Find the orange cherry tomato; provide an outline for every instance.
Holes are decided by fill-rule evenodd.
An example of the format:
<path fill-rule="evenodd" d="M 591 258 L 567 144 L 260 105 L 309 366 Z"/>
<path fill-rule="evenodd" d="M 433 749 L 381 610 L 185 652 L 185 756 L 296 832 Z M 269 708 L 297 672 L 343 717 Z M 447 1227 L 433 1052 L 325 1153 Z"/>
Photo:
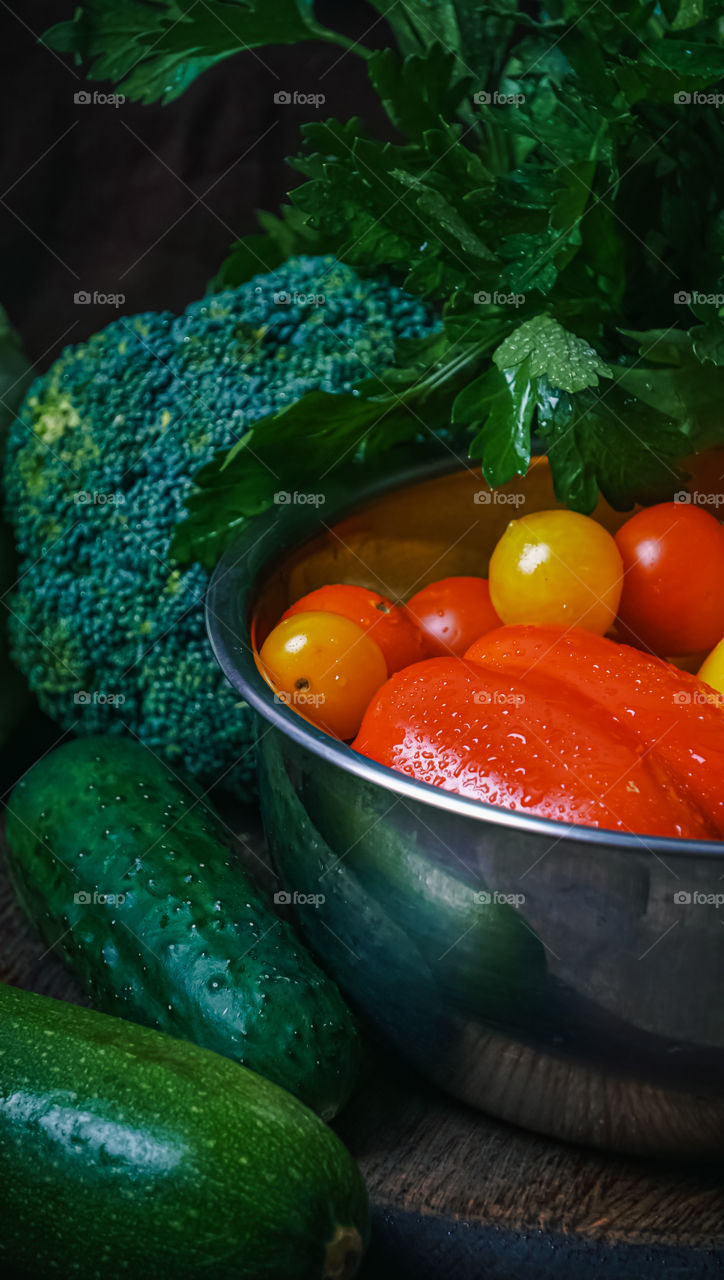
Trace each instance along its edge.
<path fill-rule="evenodd" d="M 491 601 L 505 624 L 543 624 L 576 626 L 603 635 L 613 623 L 621 594 L 622 576 L 621 557 L 612 536 L 593 519 L 569 510 L 549 510 L 526 515 L 510 522 L 494 550 L 489 567 Z"/>
<path fill-rule="evenodd" d="M 425 656 L 422 634 L 417 624 L 405 606 L 391 601 L 373 590 L 349 584 L 335 584 L 321 587 L 307 594 L 290 607 L 283 615 L 284 619 L 306 611 L 323 611 L 349 618 L 360 625 L 381 649 L 390 675 Z"/>
<path fill-rule="evenodd" d="M 698 653 L 712 648 L 724 636 L 724 529 L 713 515 L 692 504 L 670 502 L 643 509 L 628 520 L 616 533 L 616 541 L 624 563 L 623 591 L 618 612 L 617 630 L 623 639 L 663 656 L 676 656 Z"/>
<path fill-rule="evenodd" d="M 259 655 L 261 664 L 278 696 L 319 728 L 343 740 L 351 739 L 357 731 L 366 707 L 374 694 L 387 679 L 387 668 L 381 649 L 356 622 L 336 614 L 308 611 L 280 621 L 265 640 Z"/>
<path fill-rule="evenodd" d="M 415 617 L 424 637 L 425 656 L 461 656 L 473 641 L 487 632 L 501 625 L 501 620 L 491 603 L 488 582 L 482 578 L 461 576 L 446 578 L 430 584 L 411 597 L 407 604 L 408 611 Z"/>

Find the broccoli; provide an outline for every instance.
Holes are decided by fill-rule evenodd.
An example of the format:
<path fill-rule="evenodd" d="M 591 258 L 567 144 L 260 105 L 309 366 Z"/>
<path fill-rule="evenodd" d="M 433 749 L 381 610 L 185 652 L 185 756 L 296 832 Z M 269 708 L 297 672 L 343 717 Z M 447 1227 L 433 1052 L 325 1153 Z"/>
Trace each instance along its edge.
<path fill-rule="evenodd" d="M 273 272 L 190 304 L 181 316 L 155 312 L 119 318 L 83 344 L 66 349 L 48 372 L 32 385 L 9 435 L 5 483 L 8 515 L 14 527 L 20 561 L 17 586 L 10 600 L 12 653 L 44 710 L 62 726 L 83 733 L 126 731 L 203 783 L 225 776 L 243 789 L 253 776 L 251 714 L 221 676 L 207 642 L 202 603 L 208 576 L 199 565 L 181 569 L 169 556 L 170 539 L 197 470 L 259 419 L 311 390 L 349 391 L 369 367 L 377 371 L 392 363 L 396 339 L 423 336 L 438 324 L 429 307 L 383 280 L 364 280 L 332 258 L 297 257 Z"/>

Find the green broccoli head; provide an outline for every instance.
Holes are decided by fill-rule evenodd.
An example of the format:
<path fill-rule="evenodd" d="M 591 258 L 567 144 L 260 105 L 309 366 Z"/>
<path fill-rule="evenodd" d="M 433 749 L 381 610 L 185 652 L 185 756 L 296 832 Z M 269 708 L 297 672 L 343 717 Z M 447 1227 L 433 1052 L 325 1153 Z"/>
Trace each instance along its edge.
<path fill-rule="evenodd" d="M 298 399 L 306 390 L 347 391 L 366 374 L 392 364 L 396 340 L 426 335 L 437 323 L 427 306 L 383 280 L 364 280 L 331 258 L 299 257 L 238 287 L 192 303 L 182 315 L 148 313 L 115 321 L 87 342 L 67 350 L 31 388 L 9 435 L 5 482 L 8 514 L 15 530 L 20 561 L 17 586 L 9 602 L 13 655 L 44 710 L 62 726 L 84 733 L 129 732 L 203 783 L 225 775 L 238 788 L 251 782 L 253 765 L 251 713 L 221 676 L 206 640 L 203 605 L 207 576 L 199 565 L 181 569 L 169 556 L 169 543 L 198 469 L 241 436 L 258 419 Z"/>

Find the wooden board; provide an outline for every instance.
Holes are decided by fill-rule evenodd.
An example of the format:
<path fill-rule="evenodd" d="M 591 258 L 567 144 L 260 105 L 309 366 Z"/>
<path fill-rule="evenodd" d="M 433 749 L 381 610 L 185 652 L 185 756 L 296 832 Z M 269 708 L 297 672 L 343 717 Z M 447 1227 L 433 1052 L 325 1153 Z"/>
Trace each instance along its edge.
<path fill-rule="evenodd" d="M 374 1210 L 375 1235 L 368 1275 L 375 1280 L 479 1280 L 580 1280 L 652 1280 L 656 1277 L 710 1277 L 724 1274 L 724 1176 L 721 1171 L 668 1166 L 586 1151 L 529 1134 L 486 1117 L 398 1074 L 369 1080 L 337 1126 L 364 1170 Z"/>
<path fill-rule="evenodd" d="M 378 1049 L 358 1094 L 337 1123 L 338 1130 L 360 1162 L 369 1187 L 373 1212 L 373 1246 L 364 1270 L 364 1280 L 580 1280 L 656 1280 L 657 1276 L 705 1278 L 724 1275 L 724 1169 L 664 1165 L 590 1152 L 541 1138 L 498 1122 L 444 1097 Z M 43 993 L 83 1003 L 82 997 L 54 954 L 37 941 L 14 904 L 4 862 L 0 857 L 0 978 Z M 234 817 L 247 849 L 264 853 L 257 816 L 251 811 Z"/>

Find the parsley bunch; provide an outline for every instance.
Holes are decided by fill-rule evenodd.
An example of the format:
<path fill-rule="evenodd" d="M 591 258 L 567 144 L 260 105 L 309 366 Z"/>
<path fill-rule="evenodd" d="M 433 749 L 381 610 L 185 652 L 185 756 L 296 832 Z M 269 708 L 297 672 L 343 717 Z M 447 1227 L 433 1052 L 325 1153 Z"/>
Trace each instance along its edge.
<path fill-rule="evenodd" d="M 369 78 L 396 131 L 397 141 L 379 141 L 359 119 L 307 124 L 302 155 L 291 163 L 304 176 L 279 218 L 265 215 L 262 234 L 238 243 L 216 279 L 220 287 L 276 265 L 291 251 L 323 249 L 362 271 L 388 273 L 440 307 L 440 332 L 398 349 L 394 369 L 364 378 L 352 396 L 313 394 L 257 424 L 236 447 L 201 471 L 188 518 L 177 529 L 176 553 L 214 562 L 234 523 L 259 511 L 265 458 L 299 482 L 342 457 L 366 457 L 441 431 L 465 442 L 492 487 L 527 471 L 535 435 L 549 454 L 557 497 L 578 511 L 591 512 L 600 492 L 618 509 L 668 496 L 682 484 L 682 459 L 724 439 L 724 95 L 724 23 L 717 0 L 496 0 L 395 0 L 372 0 L 393 28 L 397 48 L 371 51 L 316 23 L 312 0 L 86 0 L 73 19 L 48 32 L 48 42 L 90 63 L 91 75 L 113 78 L 126 95 L 146 101 L 175 98 L 203 69 L 247 46 L 321 39 L 338 44 L 365 60 Z"/>

